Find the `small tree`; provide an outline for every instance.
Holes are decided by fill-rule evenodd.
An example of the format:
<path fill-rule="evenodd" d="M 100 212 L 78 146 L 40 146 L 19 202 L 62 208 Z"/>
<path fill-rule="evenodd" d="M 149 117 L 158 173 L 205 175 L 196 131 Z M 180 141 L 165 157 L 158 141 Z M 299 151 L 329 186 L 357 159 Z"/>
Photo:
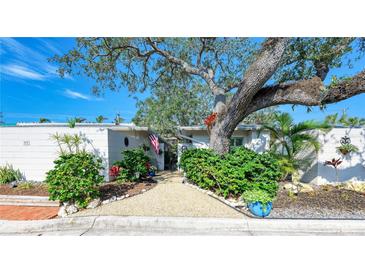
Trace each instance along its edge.
<path fill-rule="evenodd" d="M 291 170 L 293 171 L 297 169 L 305 163 L 304 159 L 299 159 L 299 154 L 304 150 L 311 148 L 318 152 L 320 144 L 315 136 L 310 131 L 318 129 L 322 130 L 331 128 L 328 124 L 311 121 L 306 121 L 295 124 L 292 117 L 287 113 L 276 113 L 274 116 L 274 122 L 271 124 L 264 124 L 262 127 L 270 132 L 270 147 L 273 152 L 279 155 L 282 160 L 282 165 L 287 171 L 288 175 L 292 174 Z"/>

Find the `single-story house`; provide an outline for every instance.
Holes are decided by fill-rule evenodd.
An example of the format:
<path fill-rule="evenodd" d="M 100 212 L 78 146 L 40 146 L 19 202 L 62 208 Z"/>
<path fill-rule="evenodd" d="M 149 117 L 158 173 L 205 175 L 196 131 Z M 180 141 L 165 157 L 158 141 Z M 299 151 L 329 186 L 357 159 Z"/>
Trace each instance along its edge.
<path fill-rule="evenodd" d="M 59 155 L 59 146 L 52 137 L 55 134 L 78 134 L 84 138 L 84 147 L 87 151 L 91 151 L 102 158 L 104 167 L 104 177 L 109 181 L 109 169 L 115 161 L 122 160 L 121 150 L 138 147 L 144 145 L 152 148 L 149 140 L 149 134 L 155 134 L 146 127 L 140 127 L 133 124 L 124 124 L 116 125 L 109 123 L 84 123 L 76 124 L 75 128 L 70 128 L 67 123 L 19 123 L 15 126 L 6 126 L 0 127 L 0 166 L 7 164 L 11 164 L 14 168 L 19 169 L 24 175 L 26 180 L 43 181 L 46 176 L 46 172 L 53 168 L 53 162 Z M 147 150 L 153 164 L 161 171 L 165 168 L 164 158 L 166 146 L 160 138 L 160 150 L 158 154 L 152 149 Z"/>
<path fill-rule="evenodd" d="M 121 150 L 142 146 L 151 147 L 149 137 L 152 132 L 149 128 L 137 126 L 133 124 L 124 124 L 116 125 L 109 123 L 98 124 L 94 123 L 86 123 L 78 124 L 72 129 L 65 123 L 19 123 L 15 126 L 0 127 L 0 165 L 10 164 L 21 171 L 27 180 L 41 181 L 45 179 L 46 172 L 53 167 L 53 161 L 59 156 L 59 148 L 57 144 L 51 137 L 55 134 L 80 134 L 86 139 L 85 149 L 93 152 L 102 158 L 105 167 L 104 174 L 107 181 L 109 179 L 108 170 L 114 162 L 122 158 Z M 317 131 L 313 132 L 321 143 L 321 149 L 317 152 L 312 152 L 305 155 L 311 159 L 311 164 L 301 171 L 301 181 L 316 184 L 332 183 L 336 181 L 336 173 L 333 167 L 323 164 L 328 160 L 341 158 L 343 161 L 338 168 L 339 182 L 354 181 L 365 182 L 365 128 L 352 128 L 336 127 L 326 133 Z M 244 146 L 260 153 L 269 149 L 270 133 L 264 130 L 260 130 L 260 125 L 239 125 L 234 132 L 231 141 L 231 146 Z M 191 147 L 208 148 L 209 144 L 209 135 L 205 126 L 185 126 L 179 128 L 178 136 L 181 140 L 178 145 L 178 161 L 183 150 Z M 160 152 L 156 153 L 153 149 L 149 149 L 148 153 L 154 165 L 160 170 L 165 169 L 167 164 L 166 158 L 167 144 L 160 136 Z M 344 138 L 358 148 L 358 152 L 354 152 L 347 155 L 341 155 L 336 149 Z"/>
<path fill-rule="evenodd" d="M 300 180 L 303 182 L 317 184 L 323 184 L 336 182 L 336 173 L 333 167 L 323 164 L 329 160 L 341 158 L 343 162 L 338 166 L 338 172 L 339 182 L 345 182 L 349 181 L 358 182 L 365 182 L 365 128 L 354 128 L 336 127 L 328 132 L 313 131 L 322 146 L 318 152 L 312 151 L 304 152 L 302 157 L 307 157 L 310 163 L 300 171 Z M 239 125 L 235 130 L 231 139 L 231 146 L 244 146 L 260 153 L 269 149 L 270 133 L 264 130 L 260 130 L 260 126 L 256 125 Z M 209 137 L 208 132 L 205 126 L 191 126 L 189 127 L 180 127 L 180 137 L 185 140 L 178 145 L 178 160 L 184 150 L 192 147 L 201 148 L 209 148 Z M 347 155 L 343 155 L 337 151 L 337 147 L 341 145 L 341 142 L 345 137 L 360 150 L 355 153 L 351 153 Z"/>

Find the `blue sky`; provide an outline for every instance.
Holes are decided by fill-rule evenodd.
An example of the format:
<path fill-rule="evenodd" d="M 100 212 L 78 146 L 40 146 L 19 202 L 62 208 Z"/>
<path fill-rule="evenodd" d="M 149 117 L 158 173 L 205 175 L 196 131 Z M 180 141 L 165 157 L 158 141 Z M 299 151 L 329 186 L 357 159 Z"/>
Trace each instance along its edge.
<path fill-rule="evenodd" d="M 76 41 L 72 38 L 1 38 L 0 56 L 1 74 L 0 92 L 1 92 L 0 110 L 3 114 L 3 120 L 7 123 L 38 121 L 39 117 L 45 117 L 57 122 L 64 121 L 68 118 L 79 116 L 94 122 L 96 116 L 101 115 L 109 118 L 109 123 L 118 112 L 127 122 L 132 119 L 136 110 L 135 101 L 128 93 L 126 88 L 117 92 L 106 91 L 104 96 L 100 98 L 91 95 L 91 88 L 93 84 L 93 80 L 80 76 L 70 76 L 63 79 L 58 76 L 56 72 L 57 67 L 53 64 L 47 62 L 47 58 L 51 57 L 55 54 L 61 54 L 72 48 Z M 291 106 L 283 106 L 279 109 L 292 113 L 296 121 L 311 119 L 322 119 L 326 115 L 341 111 L 345 108 L 350 116 L 365 116 L 363 108 L 365 101 L 365 94 L 328 106 L 326 111 L 321 111 L 315 107 L 311 113 L 307 113 L 305 107 L 296 107 L 293 113 Z M 365 60 L 363 58 L 355 63 L 352 69 L 346 68 L 331 70 L 328 80 L 332 75 L 343 76 L 350 76 L 365 68 Z M 145 98 L 149 93 L 136 95 L 141 99 Z"/>

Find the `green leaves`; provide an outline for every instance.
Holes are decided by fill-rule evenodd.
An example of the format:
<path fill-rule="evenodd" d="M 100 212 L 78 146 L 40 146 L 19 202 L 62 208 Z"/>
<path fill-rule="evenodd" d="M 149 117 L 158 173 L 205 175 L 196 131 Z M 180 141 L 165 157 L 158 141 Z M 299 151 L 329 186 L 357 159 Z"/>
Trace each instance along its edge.
<path fill-rule="evenodd" d="M 142 148 L 137 148 L 133 149 L 127 150 L 122 151 L 123 160 L 113 164 L 122 168 L 117 178 L 121 182 L 138 180 L 146 176 L 148 172 L 148 164 L 150 161 L 149 157 L 147 156 Z"/>
<path fill-rule="evenodd" d="M 251 190 L 244 192 L 244 194 L 242 196 L 243 200 L 247 203 L 261 202 L 264 206 L 265 205 L 268 203 L 273 201 L 273 197 L 270 196 L 266 191 L 258 190 Z"/>
<path fill-rule="evenodd" d="M 208 149 L 193 149 L 185 151 L 182 156 L 180 161 L 182 169 L 186 172 L 186 177 L 202 188 L 208 189 L 226 197 L 229 196 L 238 197 L 247 190 L 260 189 L 268 192 L 270 196 L 274 197 L 278 189 L 277 182 L 281 176 L 280 168 L 273 157 L 268 153 L 258 154 L 251 150 L 241 147 L 239 147 L 226 154 L 221 156 Z"/>
<path fill-rule="evenodd" d="M 150 97 L 143 101 L 138 101 L 137 106 L 138 110 L 133 120 L 136 125 L 147 126 L 154 129 L 155 131 L 164 136 L 173 136 L 176 134 L 178 126 L 201 125 L 203 120 L 210 112 L 213 104 L 213 97 L 207 89 L 202 86 L 195 83 L 191 83 L 188 85 L 181 85 L 181 87 L 162 87 L 159 89 L 153 91 Z"/>
<path fill-rule="evenodd" d="M 14 181 L 18 181 L 22 179 L 23 177 L 19 169 L 14 169 L 12 165 L 8 164 L 4 165 L 6 166 L 1 166 L 0 169 L 0 184 L 5 184 L 10 183 Z"/>
<path fill-rule="evenodd" d="M 101 159 L 89 153 L 83 152 L 78 152 L 80 153 L 62 154 L 55 162 L 55 167 L 47 173 L 46 183 L 48 184 L 48 188 L 51 200 L 58 200 L 61 202 L 68 202 L 75 203 L 84 208 L 90 200 L 98 196 L 98 186 L 103 182 L 104 177 L 100 175 L 100 172 L 103 168 Z"/>
<path fill-rule="evenodd" d="M 322 130 L 327 130 L 332 127 L 327 123 L 322 123 L 310 120 L 309 121 L 305 121 L 295 124 L 292 117 L 287 113 L 279 113 L 275 115 L 275 121 L 271 124 L 266 124 L 262 127 L 269 131 L 271 136 L 270 143 L 270 148 L 273 153 L 278 155 L 278 159 L 286 158 L 285 165 L 281 165 L 283 169 L 283 174 L 290 174 L 290 170 L 295 169 L 305 163 L 304 159 L 298 159 L 300 153 L 311 148 L 318 152 L 320 145 L 315 135 L 310 132 L 317 129 Z"/>

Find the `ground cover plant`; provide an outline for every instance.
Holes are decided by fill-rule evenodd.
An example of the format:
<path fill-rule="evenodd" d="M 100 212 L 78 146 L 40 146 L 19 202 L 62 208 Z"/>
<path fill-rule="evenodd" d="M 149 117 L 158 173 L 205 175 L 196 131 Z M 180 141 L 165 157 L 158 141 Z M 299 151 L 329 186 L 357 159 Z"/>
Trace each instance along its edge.
<path fill-rule="evenodd" d="M 59 158 L 55 161 L 55 167 L 47 173 L 46 182 L 48 184 L 48 188 L 50 200 L 58 200 L 61 202 L 66 202 L 75 203 L 81 207 L 85 207 L 92 199 L 97 197 L 99 194 L 98 186 L 103 182 L 104 178 L 100 173 L 102 169 L 102 160 L 98 157 L 90 153 L 84 152 L 79 152 L 77 153 L 61 154 Z"/>
<path fill-rule="evenodd" d="M 7 164 L 7 165 L 0 167 L 0 184 L 5 184 L 10 183 L 14 181 L 18 181 L 22 179 L 23 176 L 22 175 L 19 169 L 14 169 L 12 165 Z"/>
<path fill-rule="evenodd" d="M 184 152 L 181 158 L 181 166 L 185 173 L 187 178 L 192 181 L 200 187 L 204 189 L 208 189 L 226 197 L 230 197 L 239 198 L 245 191 L 254 190 L 262 190 L 268 193 L 269 197 L 275 197 L 278 189 L 278 181 L 282 175 L 280 169 L 280 167 L 275 158 L 269 153 L 259 154 L 253 151 L 243 147 L 233 148 L 228 154 L 220 155 L 208 149 L 191 149 Z"/>

